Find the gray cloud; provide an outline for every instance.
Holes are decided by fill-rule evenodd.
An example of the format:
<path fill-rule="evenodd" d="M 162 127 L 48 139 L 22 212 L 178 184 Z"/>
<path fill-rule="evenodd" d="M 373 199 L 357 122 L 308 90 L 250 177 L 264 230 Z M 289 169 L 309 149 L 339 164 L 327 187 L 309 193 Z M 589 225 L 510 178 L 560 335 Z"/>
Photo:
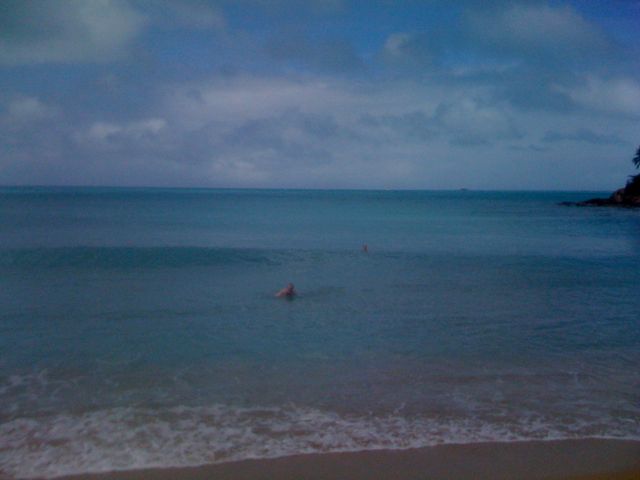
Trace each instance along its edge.
<path fill-rule="evenodd" d="M 3 13 L 0 17 L 0 64 L 11 65 L 46 63 L 93 62 L 99 63 L 116 59 L 124 56 L 130 43 L 140 32 L 145 24 L 145 17 L 134 9 L 124 0 L 50 0 L 45 2 L 34 0 L 4 0 L 2 6 Z"/>
<path fill-rule="evenodd" d="M 633 56 L 627 47 L 620 46 L 598 26 L 568 5 L 551 5 L 545 2 L 483 2 L 481 8 L 476 1 L 461 3 L 462 15 L 450 21 L 450 25 L 427 28 L 420 32 L 397 32 L 388 36 L 381 52 L 381 59 L 388 67 L 416 77 L 430 75 L 448 83 L 456 83 L 461 88 L 484 86 L 489 90 L 495 104 L 506 101 L 515 108 L 526 111 L 535 110 L 575 111 L 581 109 L 608 109 L 610 113 L 634 114 L 636 110 L 636 85 L 625 72 L 611 78 L 611 71 L 624 72 Z M 602 57 L 608 58 L 603 66 Z"/>
<path fill-rule="evenodd" d="M 290 32 L 286 34 L 282 34 L 272 39 L 266 49 L 269 55 L 275 60 L 308 67 L 321 71 L 338 72 L 346 72 L 363 70 L 364 64 L 350 43 L 344 39 L 327 39 L 319 41 L 312 41 L 304 34 L 300 32 Z"/>
<path fill-rule="evenodd" d="M 548 152 L 550 148 L 532 144 L 522 146 L 518 145 L 513 145 L 508 148 L 511 150 L 517 152 L 528 152 L 541 153 Z"/>
<path fill-rule="evenodd" d="M 419 33 L 397 32 L 388 36 L 383 47 L 381 54 L 381 60 L 391 67 L 429 69 L 439 60 L 440 50 L 438 45 L 439 41 L 436 36 L 431 33 Z"/>
<path fill-rule="evenodd" d="M 388 132 L 385 136 L 389 141 L 408 141 L 425 144 L 437 139 L 448 141 L 452 145 L 464 147 L 468 146 L 489 145 L 500 141 L 518 139 L 524 136 L 516 126 L 513 118 L 507 112 L 468 96 L 452 101 L 440 102 L 433 111 L 429 112 L 414 110 L 394 115 L 386 115 L 375 116 L 365 113 L 360 119 L 360 123 L 365 126 Z M 395 135 L 388 135 L 391 131 Z"/>
<path fill-rule="evenodd" d="M 496 106 L 480 102 L 473 98 L 465 98 L 453 103 L 444 103 L 439 106 L 436 112 L 435 119 L 443 130 L 450 133 L 452 143 L 459 146 L 486 145 L 497 141 L 517 139 L 523 136 L 516 126 L 514 120 L 502 110 Z"/>
<path fill-rule="evenodd" d="M 145 9 L 149 13 L 151 20 L 161 27 L 171 28 L 215 29 L 217 30 L 226 28 L 226 22 L 220 7 L 208 0 L 181 0 L 179 3 L 171 0 L 138 0 L 136 5 L 144 5 Z"/>
<path fill-rule="evenodd" d="M 542 139 L 543 142 L 550 143 L 569 141 L 578 142 L 582 142 L 597 145 L 611 145 L 625 143 L 618 136 L 607 134 L 600 134 L 586 128 L 580 128 L 570 132 L 550 131 L 546 132 Z"/>
<path fill-rule="evenodd" d="M 412 30 L 370 25 L 376 36 L 325 26 L 345 13 L 353 14 L 356 4 L 317 2 L 292 11 L 292 2 L 243 2 L 239 18 L 236 2 L 70 2 L 73 11 L 61 12 L 61 3 L 10 3 L 0 32 L 0 63 L 12 66 L 0 74 L 0 87 L 5 87 L 0 102 L 0 183 L 27 183 L 279 187 L 487 188 L 612 188 L 629 173 L 629 145 L 635 143 L 640 112 L 640 85 L 633 74 L 633 62 L 603 53 L 618 47 L 574 8 L 539 2 L 501 2 L 503 10 L 494 9 L 496 2 L 489 2 L 490 13 L 480 11 L 478 1 L 458 4 L 464 15 L 448 17 L 444 26 Z M 145 50 L 144 61 L 94 65 L 94 60 L 123 58 L 132 47 Z M 76 62 L 70 80 L 62 79 L 69 65 L 31 65 L 40 62 Z M 99 6 L 107 16 L 104 22 L 93 22 Z M 111 24 L 118 18 L 125 19 L 123 30 Z M 592 145 L 606 146 L 608 163 L 602 161 L 602 149 Z"/>
<path fill-rule="evenodd" d="M 574 9 L 567 5 L 553 6 L 546 4 L 534 4 L 514 3 L 500 8 L 485 10 L 474 9 L 467 12 L 466 19 L 470 36 L 484 47 L 500 54 L 513 55 L 529 62 L 551 62 L 598 57 L 610 49 L 611 42 L 601 30 L 587 20 Z"/>
<path fill-rule="evenodd" d="M 6 106 L 5 123 L 13 125 L 19 125 L 30 124 L 34 122 L 38 122 L 49 119 L 55 115 L 56 109 L 43 103 L 40 99 L 34 97 L 20 96 L 7 102 Z"/>
<path fill-rule="evenodd" d="M 314 15 L 331 15 L 343 12 L 348 2 L 344 0 L 308 0 L 301 2 L 298 0 L 242 0 L 242 5 L 246 8 L 252 10 L 257 10 L 262 14 L 267 14 L 273 16 L 283 16 L 290 18 L 295 15 L 299 14 L 303 16 Z M 220 0 L 219 3 L 223 5 L 238 5 L 238 0 Z"/>
<path fill-rule="evenodd" d="M 557 85 L 556 90 L 570 98 L 575 104 L 583 108 L 603 114 L 622 116 L 636 119 L 640 118 L 640 83 L 636 79 L 625 76 L 611 77 L 605 77 L 587 74 L 571 86 Z"/>
<path fill-rule="evenodd" d="M 395 135 L 400 136 L 415 142 L 424 142 L 432 140 L 440 134 L 433 116 L 426 113 L 420 110 L 416 110 L 394 115 L 385 114 L 376 117 L 370 114 L 363 114 L 359 121 L 367 129 L 387 130 L 395 134 L 394 136 L 385 135 L 389 141 L 397 141 Z M 376 132 L 373 136 L 376 140 L 381 140 L 380 133 Z"/>
<path fill-rule="evenodd" d="M 509 2 L 494 1 L 490 2 L 463 2 L 459 4 L 462 14 L 444 24 L 428 27 L 421 31 L 396 32 L 388 36 L 382 51 L 382 58 L 391 63 L 410 65 L 420 69 L 434 65 L 485 66 L 497 66 L 501 69 L 510 62 L 512 66 L 559 67 L 563 69 L 592 67 L 598 64 L 604 54 L 613 62 L 627 61 L 618 51 L 618 45 L 599 27 L 568 5 L 551 5 L 546 2 L 532 1 Z"/>

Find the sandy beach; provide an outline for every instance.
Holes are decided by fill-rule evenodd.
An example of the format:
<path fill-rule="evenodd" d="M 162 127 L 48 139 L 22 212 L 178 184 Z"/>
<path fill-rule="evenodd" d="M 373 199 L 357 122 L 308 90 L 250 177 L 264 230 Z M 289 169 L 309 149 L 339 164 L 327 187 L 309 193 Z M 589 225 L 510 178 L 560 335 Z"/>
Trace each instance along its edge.
<path fill-rule="evenodd" d="M 191 468 L 167 469 L 155 469 L 63 477 L 66 480 L 131 480 L 135 479 L 154 480 L 184 479 L 257 480 L 265 479 L 294 480 L 300 479 L 315 480 L 333 479 L 350 480 L 384 479 L 405 480 L 451 480 L 455 479 L 496 480 L 504 479 L 535 480 L 541 479 L 592 480 L 610 479 L 621 480 L 640 479 L 640 442 L 607 440 L 573 440 L 567 441 L 503 443 L 488 443 L 469 445 L 449 445 L 418 449 L 392 451 L 388 450 L 294 456 L 263 460 L 250 460 Z"/>

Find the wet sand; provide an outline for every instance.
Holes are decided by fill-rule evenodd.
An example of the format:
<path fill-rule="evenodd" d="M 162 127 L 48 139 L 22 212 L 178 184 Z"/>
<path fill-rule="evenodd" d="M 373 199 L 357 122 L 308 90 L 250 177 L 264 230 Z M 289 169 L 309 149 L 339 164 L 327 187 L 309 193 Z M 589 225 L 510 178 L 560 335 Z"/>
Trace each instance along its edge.
<path fill-rule="evenodd" d="M 324 480 L 329 479 L 352 480 L 386 479 L 401 480 L 458 480 L 462 479 L 485 480 L 605 480 L 640 480 L 640 442 L 605 440 L 572 440 L 545 442 L 488 443 L 468 445 L 450 445 L 407 450 L 386 450 L 343 453 L 301 455 L 265 460 L 249 460 L 189 468 L 151 469 L 65 477 L 65 480 L 180 480 L 184 479 L 249 480 Z"/>

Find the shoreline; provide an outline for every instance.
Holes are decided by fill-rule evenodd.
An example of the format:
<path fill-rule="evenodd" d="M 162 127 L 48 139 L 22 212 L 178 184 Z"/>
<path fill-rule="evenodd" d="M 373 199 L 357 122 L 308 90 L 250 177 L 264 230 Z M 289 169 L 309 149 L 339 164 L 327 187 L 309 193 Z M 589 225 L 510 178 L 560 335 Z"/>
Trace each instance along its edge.
<path fill-rule="evenodd" d="M 539 480 L 627 480 L 640 479 L 640 441 L 626 440 L 586 439 L 579 440 L 529 441 L 502 443 L 486 443 L 455 445 L 444 445 L 404 450 L 376 450 L 342 453 L 303 454 L 269 459 L 245 460 L 193 467 L 141 469 L 55 477 L 59 480 L 202 480 L 214 478 L 218 480 L 265 480 L 269 479 L 288 480 L 322 480 L 329 479 L 352 480 L 384 479 L 403 480 L 457 480 L 461 479 L 488 480 Z"/>

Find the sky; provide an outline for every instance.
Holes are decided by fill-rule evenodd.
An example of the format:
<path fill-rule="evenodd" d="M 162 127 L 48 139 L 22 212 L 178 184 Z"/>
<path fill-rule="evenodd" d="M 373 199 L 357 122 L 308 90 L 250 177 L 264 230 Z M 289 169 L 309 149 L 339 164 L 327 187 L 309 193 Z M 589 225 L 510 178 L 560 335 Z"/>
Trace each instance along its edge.
<path fill-rule="evenodd" d="M 640 0 L 533 1 L 249 0 L 1 0 L 0 5 L 0 185 L 72 185 L 243 188 L 315 188 L 541 190 L 612 190 L 621 186 L 634 170 L 631 160 L 640 142 Z"/>

